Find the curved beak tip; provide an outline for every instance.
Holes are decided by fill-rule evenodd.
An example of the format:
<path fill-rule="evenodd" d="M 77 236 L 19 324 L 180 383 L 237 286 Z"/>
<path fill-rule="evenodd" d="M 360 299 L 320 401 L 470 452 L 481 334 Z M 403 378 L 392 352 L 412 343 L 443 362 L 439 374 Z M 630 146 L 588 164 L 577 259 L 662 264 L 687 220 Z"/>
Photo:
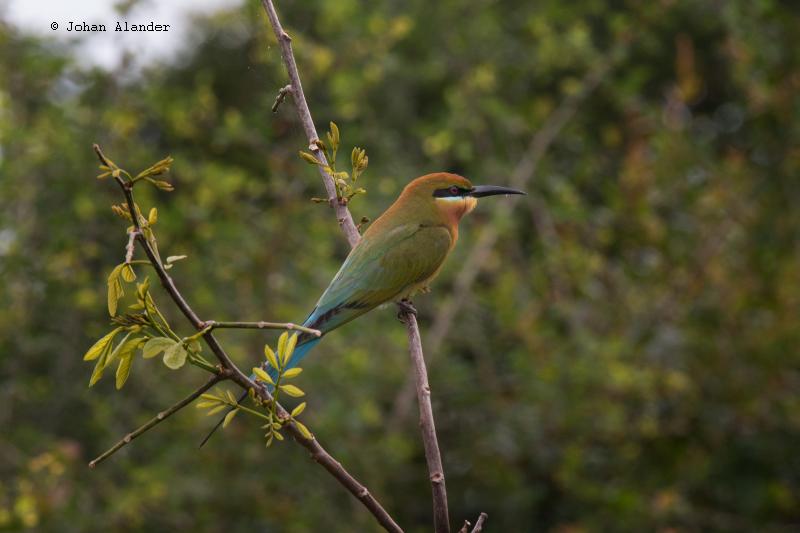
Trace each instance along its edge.
<path fill-rule="evenodd" d="M 470 193 L 471 196 L 476 197 L 482 197 L 496 195 L 526 195 L 527 193 L 523 191 L 507 187 L 488 185 L 479 185 L 474 187 Z"/>

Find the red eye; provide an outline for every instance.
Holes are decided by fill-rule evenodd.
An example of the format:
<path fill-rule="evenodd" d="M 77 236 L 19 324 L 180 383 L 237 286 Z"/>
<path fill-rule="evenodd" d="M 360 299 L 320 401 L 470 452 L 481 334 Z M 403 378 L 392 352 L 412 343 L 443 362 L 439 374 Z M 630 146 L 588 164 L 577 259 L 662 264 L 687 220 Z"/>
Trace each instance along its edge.
<path fill-rule="evenodd" d="M 451 187 L 450 187 L 449 191 L 453 196 L 457 196 L 459 192 L 459 191 L 458 187 L 454 186 L 453 186 Z"/>

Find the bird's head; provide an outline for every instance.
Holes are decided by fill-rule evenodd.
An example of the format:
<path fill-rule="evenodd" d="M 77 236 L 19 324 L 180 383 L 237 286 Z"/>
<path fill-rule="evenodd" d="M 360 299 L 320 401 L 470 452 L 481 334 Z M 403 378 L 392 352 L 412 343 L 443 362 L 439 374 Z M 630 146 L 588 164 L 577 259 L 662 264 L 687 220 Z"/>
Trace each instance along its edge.
<path fill-rule="evenodd" d="M 494 195 L 527 194 L 522 191 L 505 187 L 489 185 L 474 185 L 467 179 L 457 174 L 445 173 L 434 173 L 417 178 L 406 186 L 403 195 L 413 196 L 416 200 L 428 203 L 441 213 L 450 221 L 457 224 L 460 219 L 474 209 L 477 204 L 477 198 Z"/>

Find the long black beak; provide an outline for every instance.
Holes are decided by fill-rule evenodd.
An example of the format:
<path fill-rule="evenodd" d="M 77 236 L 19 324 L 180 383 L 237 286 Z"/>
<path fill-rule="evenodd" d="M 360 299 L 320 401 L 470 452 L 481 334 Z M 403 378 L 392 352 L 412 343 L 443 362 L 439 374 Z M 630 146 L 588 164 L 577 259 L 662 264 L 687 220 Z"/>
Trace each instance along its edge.
<path fill-rule="evenodd" d="M 486 185 L 480 185 L 478 186 L 474 186 L 468 195 L 475 197 L 482 197 L 494 195 L 506 195 L 510 194 L 523 195 L 527 194 L 523 191 L 500 186 Z"/>

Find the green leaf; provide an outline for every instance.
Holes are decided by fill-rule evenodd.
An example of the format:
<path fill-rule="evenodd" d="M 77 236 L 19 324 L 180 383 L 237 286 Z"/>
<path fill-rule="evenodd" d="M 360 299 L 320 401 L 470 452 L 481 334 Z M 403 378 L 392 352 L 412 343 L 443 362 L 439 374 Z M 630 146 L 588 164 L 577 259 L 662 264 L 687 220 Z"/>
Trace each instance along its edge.
<path fill-rule="evenodd" d="M 143 350 L 143 358 L 151 358 L 168 349 L 177 344 L 177 341 L 166 337 L 155 337 L 148 340 L 145 344 Z"/>
<path fill-rule="evenodd" d="M 330 131 L 328 136 L 332 149 L 334 153 L 338 150 L 340 142 L 340 134 L 338 126 L 334 122 L 330 121 Z"/>
<path fill-rule="evenodd" d="M 130 372 L 134 354 L 137 349 L 145 343 L 145 337 L 139 337 L 137 338 L 133 338 L 125 342 L 121 343 L 117 350 L 117 356 L 121 359 L 116 374 L 116 387 L 118 390 L 122 388 L 127 380 Z"/>
<path fill-rule="evenodd" d="M 187 352 L 181 343 L 175 343 L 164 351 L 163 363 L 169 368 L 173 370 L 176 370 L 182 367 L 185 363 L 187 356 Z"/>
<path fill-rule="evenodd" d="M 292 410 L 291 415 L 292 418 L 299 416 L 305 409 L 307 404 L 305 403 L 307 402 L 302 402 L 302 403 L 298 405 Z"/>
<path fill-rule="evenodd" d="M 132 334 L 132 332 L 128 332 L 123 338 L 117 346 L 116 346 L 108 357 L 105 363 L 106 367 L 109 364 L 119 356 L 123 348 L 126 345 L 129 338 Z"/>
<path fill-rule="evenodd" d="M 166 191 L 173 191 L 174 189 L 173 185 L 168 182 L 161 180 L 152 180 L 148 178 L 148 182 L 149 181 L 155 185 L 158 189 Z"/>
<path fill-rule="evenodd" d="M 95 384 L 101 379 L 105 366 L 105 359 L 101 358 L 96 364 L 89 381 L 89 387 L 91 387 Z"/>
<path fill-rule="evenodd" d="M 107 281 L 108 289 L 108 310 L 111 317 L 115 316 L 117 309 L 117 301 L 125 294 L 119 279 L 122 269 L 126 265 L 123 263 L 115 267 L 110 274 Z"/>
<path fill-rule="evenodd" d="M 265 356 L 267 360 L 272 367 L 276 369 L 280 368 L 275 354 L 271 348 L 267 345 L 265 345 L 264 350 Z"/>
<path fill-rule="evenodd" d="M 131 282 L 135 281 L 136 277 L 134 270 L 130 264 L 123 264 L 123 267 L 121 271 L 121 276 L 123 280 L 127 282 Z"/>
<path fill-rule="evenodd" d="M 149 279 L 147 276 L 142 282 L 137 284 L 137 294 L 139 298 L 143 300 L 149 289 Z"/>
<path fill-rule="evenodd" d="M 279 337 L 277 349 L 278 351 L 277 355 L 282 362 L 285 351 L 288 339 L 288 332 L 283 332 Z"/>
<path fill-rule="evenodd" d="M 302 372 L 302 368 L 297 367 L 295 368 L 289 369 L 285 371 L 282 375 L 283 378 L 290 379 L 297 376 L 298 375 Z"/>
<path fill-rule="evenodd" d="M 227 427 L 227 426 L 233 419 L 239 411 L 239 409 L 233 409 L 226 415 L 223 421 L 222 427 L 223 429 Z"/>
<path fill-rule="evenodd" d="M 207 414 L 207 416 L 210 416 L 215 414 L 228 407 L 227 405 L 223 404 L 222 404 L 210 410 Z"/>
<path fill-rule="evenodd" d="M 322 165 L 321 161 L 318 160 L 315 156 L 310 153 L 303 151 L 299 151 L 299 156 L 304 160 L 310 164 L 321 165 Z"/>
<path fill-rule="evenodd" d="M 233 394 L 233 393 L 226 389 L 225 393 L 230 403 L 234 405 L 238 405 L 238 402 Z"/>
<path fill-rule="evenodd" d="M 117 327 L 96 342 L 86 353 L 83 357 L 84 362 L 85 361 L 93 360 L 98 358 L 107 346 L 113 339 L 123 328 L 121 327 Z"/>
<path fill-rule="evenodd" d="M 295 386 L 290 384 L 280 385 L 281 390 L 290 396 L 295 397 L 301 397 L 305 395 L 305 394 L 302 390 Z"/>
<path fill-rule="evenodd" d="M 283 358 L 283 363 L 284 367 L 287 364 L 291 357 L 295 348 L 297 342 L 298 334 L 294 333 L 289 339 L 285 346 Z"/>
<path fill-rule="evenodd" d="M 132 364 L 133 356 L 132 351 L 128 356 L 122 357 L 120 359 L 119 365 L 116 372 L 116 385 L 117 391 L 123 387 L 129 376 Z"/>
<path fill-rule="evenodd" d="M 296 420 L 295 419 L 294 423 L 297 428 L 306 439 L 311 440 L 314 438 L 312 434 L 305 425 L 300 422 Z"/>
<path fill-rule="evenodd" d="M 261 381 L 274 385 L 274 381 L 273 381 L 266 371 L 259 367 L 254 367 L 253 372 L 257 378 Z"/>

